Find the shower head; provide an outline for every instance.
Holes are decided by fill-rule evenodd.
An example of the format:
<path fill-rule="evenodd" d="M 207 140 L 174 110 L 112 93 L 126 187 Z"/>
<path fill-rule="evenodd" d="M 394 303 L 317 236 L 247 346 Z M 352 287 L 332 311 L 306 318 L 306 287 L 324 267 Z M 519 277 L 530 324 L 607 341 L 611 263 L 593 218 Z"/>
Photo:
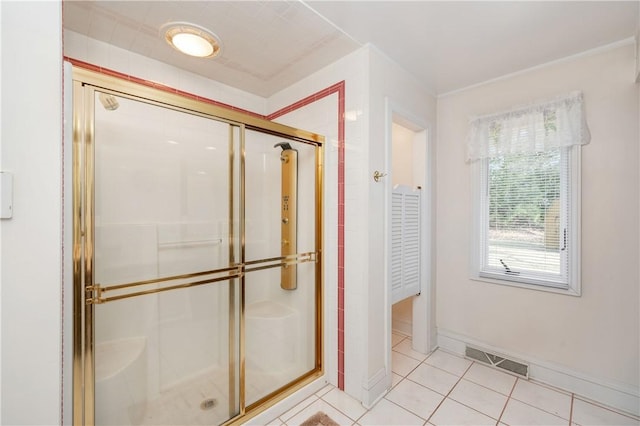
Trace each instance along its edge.
<path fill-rule="evenodd" d="M 274 145 L 274 148 L 279 146 L 281 147 L 283 151 L 288 150 L 292 150 L 292 149 L 291 145 L 287 142 L 281 142 Z"/>
<path fill-rule="evenodd" d="M 117 101 L 116 97 L 110 94 L 102 93 L 99 94 L 99 99 L 105 109 L 111 111 L 118 109 L 119 105 L 118 101 Z"/>

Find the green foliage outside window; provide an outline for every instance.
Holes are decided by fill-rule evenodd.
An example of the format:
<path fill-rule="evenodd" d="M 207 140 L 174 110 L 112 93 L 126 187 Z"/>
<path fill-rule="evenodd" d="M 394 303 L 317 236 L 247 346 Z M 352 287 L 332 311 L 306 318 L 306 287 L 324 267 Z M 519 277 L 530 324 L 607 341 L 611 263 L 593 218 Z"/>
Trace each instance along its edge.
<path fill-rule="evenodd" d="M 489 229 L 513 229 L 520 228 L 543 229 L 547 210 L 560 195 L 560 152 L 558 148 L 550 151 L 507 155 L 493 158 L 489 162 Z"/>

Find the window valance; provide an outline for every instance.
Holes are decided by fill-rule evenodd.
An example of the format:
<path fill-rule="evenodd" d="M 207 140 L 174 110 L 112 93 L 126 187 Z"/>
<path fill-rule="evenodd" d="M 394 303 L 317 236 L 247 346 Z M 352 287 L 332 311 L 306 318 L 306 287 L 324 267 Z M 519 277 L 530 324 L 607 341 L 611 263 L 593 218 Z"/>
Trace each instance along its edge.
<path fill-rule="evenodd" d="M 589 143 L 590 135 L 585 118 L 583 96 L 581 92 L 574 92 L 567 95 L 550 100 L 533 104 L 503 112 L 473 118 L 470 123 L 470 130 L 467 138 L 468 148 L 467 161 L 473 161 L 508 154 L 545 151 L 555 148 L 573 145 L 583 145 Z"/>

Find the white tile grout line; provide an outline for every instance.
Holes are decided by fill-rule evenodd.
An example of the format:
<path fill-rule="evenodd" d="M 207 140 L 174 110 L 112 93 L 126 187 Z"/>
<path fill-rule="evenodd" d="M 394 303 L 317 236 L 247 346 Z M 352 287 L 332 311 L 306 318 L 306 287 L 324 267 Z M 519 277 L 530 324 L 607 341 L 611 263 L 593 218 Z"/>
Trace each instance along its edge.
<path fill-rule="evenodd" d="M 469 370 L 474 363 L 473 361 L 467 368 L 464 372 L 459 378 L 457 382 L 451 388 L 431 414 L 427 420 L 427 424 L 433 416 L 438 410 L 443 403 L 449 396 L 453 390 L 460 382 L 464 376 Z M 484 413 L 480 413 L 480 412 L 470 407 L 467 407 L 477 412 L 484 415 Z"/>
<path fill-rule="evenodd" d="M 509 396 L 509 395 L 495 389 L 493 389 L 481 383 L 479 383 L 475 381 L 468 378 L 464 379 L 473 384 L 488 390 L 496 393 L 502 396 L 510 397 Z M 512 376 L 517 382 L 518 377 L 514 376 Z M 476 364 L 482 366 L 484 366 L 484 364 L 480 364 L 473 362 Z"/>
<path fill-rule="evenodd" d="M 573 404 L 575 399 L 591 404 L 603 409 L 614 413 L 637 421 L 640 420 L 640 416 L 634 416 L 633 414 L 627 413 L 605 405 L 601 402 L 589 399 L 585 397 L 563 389 L 555 387 L 552 385 L 530 378 L 525 380 L 529 382 L 559 393 L 571 397 L 571 410 L 573 410 Z"/>
<path fill-rule="evenodd" d="M 574 395 L 572 392 L 571 397 L 571 403 L 569 417 L 569 426 L 571 426 L 572 422 L 574 405 Z"/>
<path fill-rule="evenodd" d="M 636 416 L 632 414 L 621 411 L 607 406 L 602 403 L 597 401 L 591 400 L 583 396 L 576 394 L 575 399 L 579 400 L 586 403 L 596 406 L 603 409 L 614 413 L 631 419 L 636 421 L 640 421 L 640 416 Z"/>
<path fill-rule="evenodd" d="M 421 360 L 421 364 L 425 364 L 428 366 L 435 368 L 439 370 L 455 376 L 459 376 L 457 375 L 459 374 L 453 373 L 435 365 L 429 364 L 425 362 L 439 349 L 436 350 L 432 351 L 422 362 Z M 467 368 L 462 374 L 462 375 L 458 377 L 461 377 L 465 375 L 469 369 L 475 362 L 471 361 L 471 364 Z M 464 360 L 466 360 L 463 358 L 459 358 Z"/>
<path fill-rule="evenodd" d="M 391 351 L 401 355 L 402 355 L 413 360 L 419 361 L 420 363 L 424 363 L 425 360 L 428 359 L 429 355 L 425 355 L 425 358 L 423 359 L 415 358 L 414 356 L 410 355 L 407 354 L 394 349 Z"/>
<path fill-rule="evenodd" d="M 287 420 L 288 421 L 290 420 L 307 408 L 320 399 L 319 397 L 314 394 L 312 394 L 304 400 L 297 404 L 289 410 L 286 411 L 276 418 L 279 419 L 286 425 L 286 422 L 281 416 L 288 413 L 288 412 L 292 410 L 305 401 L 306 401 L 312 398 L 310 397 L 316 397 L 312 401 L 305 405 L 289 417 Z"/>
<path fill-rule="evenodd" d="M 415 416 L 423 420 L 425 420 L 423 424 L 423 425 L 427 423 L 427 420 L 426 420 L 421 416 L 393 401 L 387 399 L 385 394 L 385 397 L 381 398 L 384 399 L 388 402 Z M 357 420 L 359 420 L 367 413 L 365 413 Z M 368 413 L 371 410 L 367 410 Z"/>
<path fill-rule="evenodd" d="M 536 381 L 526 380 L 535 384 L 540 385 L 548 389 L 557 391 L 560 393 L 571 397 L 569 420 L 569 425 L 571 425 L 573 414 L 573 408 L 575 399 L 577 399 L 622 416 L 636 420 L 636 418 L 601 405 L 598 403 L 586 400 L 572 393 L 570 393 L 555 388 L 549 385 L 537 383 Z M 551 415 L 561 418 L 563 418 L 544 409 L 519 400 L 512 396 L 518 381 L 524 379 L 514 376 L 515 380 L 506 401 L 498 418 L 496 424 L 500 423 L 509 402 L 512 399 L 529 406 L 540 410 Z M 453 390 L 460 382 L 471 368 L 477 362 L 473 361 L 471 363 L 458 379 L 455 384 L 443 398 L 425 422 L 425 426 L 437 411 L 445 400 L 449 397 Z M 396 386 L 405 379 L 424 387 L 424 386 L 407 378 L 411 373 L 428 359 L 436 351 L 433 351 L 422 361 L 405 375 L 401 379 Z M 348 418 L 351 419 L 347 414 L 324 399 L 323 396 L 330 392 L 326 392 L 321 396 L 316 396 L 316 400 L 320 399 Z M 387 399 L 387 401 L 401 408 L 422 419 L 418 414 L 414 413 L 401 405 Z M 353 424 L 357 424 L 359 420 L 367 414 L 371 409 L 367 409 L 362 415 L 355 419 Z M 488 417 L 490 416 L 478 410 L 461 403 L 460 404 Z M 484 388 L 502 395 L 505 395 L 485 386 L 474 382 L 473 383 Z M 451 372 L 430 364 L 426 364 L 439 370 L 452 374 Z M 278 417 L 279 420 L 286 425 L 282 418 Z M 391 391 L 395 386 L 392 386 L 389 391 Z M 298 414 L 298 412 L 292 416 L 292 417 Z M 386 399 L 386 395 L 382 398 Z M 310 404 L 303 408 L 307 408 Z M 427 387 L 425 388 L 433 390 Z"/>
<path fill-rule="evenodd" d="M 537 409 L 546 413 L 562 419 L 566 420 L 568 420 L 563 417 L 557 414 L 553 413 L 542 407 L 533 405 L 525 401 L 523 401 L 510 395 L 508 400 L 512 399 L 517 401 L 521 403 Z M 570 416 L 571 418 L 571 412 L 573 405 L 573 394 L 569 395 L 565 394 L 567 393 L 561 393 L 566 396 L 570 396 L 571 397 Z M 516 382 L 516 385 L 518 380 L 525 380 L 527 379 L 518 378 Z M 515 389 L 515 384 L 514 387 Z"/>
<path fill-rule="evenodd" d="M 528 378 L 527 381 L 533 384 L 535 384 L 557 392 L 568 396 L 572 395 L 572 392 L 562 389 L 555 387 L 552 385 L 536 380 L 537 379 Z"/>
<path fill-rule="evenodd" d="M 396 384 L 396 386 L 402 381 L 406 379 L 412 381 L 406 377 L 410 374 L 429 358 L 435 351 L 433 351 L 426 356 L 425 360 L 419 362 L 414 368 L 409 371 L 406 375 L 402 376 L 399 374 L 395 373 L 403 378 Z M 408 412 L 416 416 L 421 419 L 425 419 L 424 418 L 411 411 L 404 407 L 398 404 L 393 401 L 386 399 L 386 395 L 380 399 L 384 399 L 391 403 Z M 354 424 L 358 423 L 360 419 L 366 415 L 373 407 L 370 409 L 368 409 L 360 416 L 354 421 Z M 327 401 L 324 401 L 328 404 L 343 414 L 347 417 L 351 419 L 350 417 L 336 407 L 335 407 Z M 396 344 L 396 346 L 406 339 L 406 337 Z M 408 357 L 415 360 L 415 359 L 408 356 L 399 352 L 397 352 Z M 392 386 L 389 391 L 390 392 L 395 386 Z M 429 421 L 425 420 L 424 425 Z M 393 370 L 391 374 L 394 374 Z M 440 404 L 443 402 L 441 400 Z M 448 373 L 451 374 L 453 373 Z M 422 386 L 424 385 L 419 385 Z"/>
<path fill-rule="evenodd" d="M 503 415 L 510 400 L 517 383 L 519 379 L 520 378 L 516 378 L 509 394 L 507 397 L 507 399 L 499 416 L 497 423 L 498 424 L 500 423 Z"/>
<path fill-rule="evenodd" d="M 438 349 L 437 349 L 428 354 L 426 358 L 419 363 L 418 365 L 408 372 L 405 376 L 401 376 L 402 380 L 396 384 L 396 386 L 402 381 L 406 379 L 437 393 L 443 395 L 419 383 L 415 382 L 408 378 L 409 375 L 422 364 L 424 364 L 434 368 L 452 375 L 456 376 L 458 375 L 451 372 L 430 364 L 426 364 L 426 360 L 432 356 Z M 472 361 L 471 363 L 458 379 L 454 385 L 445 396 L 444 394 L 443 398 L 425 422 L 427 424 L 431 418 L 440 407 L 443 403 L 469 370 L 475 362 Z M 397 406 L 413 414 L 422 419 L 422 417 L 399 404 L 387 399 L 387 401 L 392 403 Z M 487 415 L 469 406 L 467 407 L 483 415 Z M 366 413 L 366 411 L 363 415 L 358 418 L 358 422 Z M 384 398 L 386 400 L 386 394 Z M 408 355 L 402 354 L 406 356 Z M 392 389 L 394 388 L 392 385 Z"/>
<path fill-rule="evenodd" d="M 325 397 L 322 397 L 318 398 L 349 419 L 353 421 L 352 425 L 354 425 L 366 414 L 371 410 L 369 409 L 365 409 L 365 412 L 361 415 L 355 419 L 352 418 L 346 413 L 339 408 L 335 406 L 328 401 L 323 398 Z M 323 396 L 328 394 L 330 392 L 326 392 Z M 345 391 L 341 391 L 339 392 L 343 392 Z"/>

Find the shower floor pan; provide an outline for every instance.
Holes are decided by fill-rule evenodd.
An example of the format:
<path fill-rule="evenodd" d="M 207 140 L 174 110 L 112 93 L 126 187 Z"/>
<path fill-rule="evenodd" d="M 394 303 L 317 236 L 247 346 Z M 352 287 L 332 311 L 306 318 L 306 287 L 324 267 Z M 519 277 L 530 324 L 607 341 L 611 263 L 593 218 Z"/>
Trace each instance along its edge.
<path fill-rule="evenodd" d="M 222 389 L 221 383 L 226 383 L 228 371 L 221 369 L 211 371 L 163 391 L 161 395 L 147 403 L 146 412 L 140 425 L 214 425 L 223 423 L 230 418 L 229 409 L 228 389 Z M 259 385 L 247 385 L 247 395 L 250 402 L 253 395 L 262 395 L 270 392 L 276 387 L 278 383 L 282 383 L 282 378 L 275 374 L 260 374 Z"/>

